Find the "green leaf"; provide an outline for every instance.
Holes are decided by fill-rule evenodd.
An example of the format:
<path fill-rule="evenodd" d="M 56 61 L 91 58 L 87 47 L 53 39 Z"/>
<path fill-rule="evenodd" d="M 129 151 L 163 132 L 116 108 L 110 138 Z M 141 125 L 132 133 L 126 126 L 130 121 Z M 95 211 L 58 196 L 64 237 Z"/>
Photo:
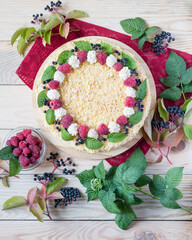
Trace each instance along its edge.
<path fill-rule="evenodd" d="M 137 124 L 141 121 L 143 116 L 143 112 L 138 112 L 140 111 L 136 112 L 132 115 L 131 115 L 129 119 L 129 123 L 132 123 L 133 125 Z"/>
<path fill-rule="evenodd" d="M 154 32 L 155 30 L 159 28 L 160 27 L 154 26 L 150 27 L 145 30 L 145 33 L 147 36 Z"/>
<path fill-rule="evenodd" d="M 185 135 L 188 139 L 192 140 L 192 125 L 184 125 L 183 127 Z"/>
<path fill-rule="evenodd" d="M 35 204 L 30 207 L 30 212 L 39 220 L 37 221 L 43 222 L 43 211 L 37 202 L 36 204 Z"/>
<path fill-rule="evenodd" d="M 58 57 L 58 61 L 57 59 L 58 64 L 62 64 L 67 63 L 69 58 L 73 55 L 74 55 L 74 53 L 70 51 L 66 50 L 67 51 L 63 51 Z"/>
<path fill-rule="evenodd" d="M 50 45 L 51 43 L 51 30 L 47 30 L 49 31 L 45 31 L 44 34 L 44 39 L 46 43 Z"/>
<path fill-rule="evenodd" d="M 7 146 L 3 148 L 0 150 L 0 160 L 8 160 L 13 157 L 14 157 L 13 152 L 13 148 L 9 146 Z"/>
<path fill-rule="evenodd" d="M 4 202 L 2 210 L 5 210 L 17 207 L 22 206 L 27 204 L 27 201 L 24 197 L 20 196 L 15 196 L 13 197 L 12 197 Z"/>
<path fill-rule="evenodd" d="M 133 167 L 129 167 L 123 174 L 123 179 L 124 183 L 131 184 L 135 183 L 143 173 L 144 171 L 138 168 Z"/>
<path fill-rule="evenodd" d="M 141 204 L 145 202 L 141 199 L 135 196 L 134 197 L 134 204 L 132 205 L 140 205 Z"/>
<path fill-rule="evenodd" d="M 37 103 L 39 108 L 43 106 L 43 103 L 46 98 L 48 101 L 48 98 L 46 94 L 46 91 L 44 90 L 42 91 L 38 94 Z"/>
<path fill-rule="evenodd" d="M 161 82 L 164 86 L 169 87 L 174 87 L 180 85 L 180 81 L 179 81 L 178 77 L 170 76 L 166 76 L 168 77 L 162 78 L 160 80 Z"/>
<path fill-rule="evenodd" d="M 17 50 L 20 55 L 22 55 L 24 53 L 27 46 L 27 44 L 23 38 L 24 37 L 20 37 L 20 39 L 18 41 L 17 46 Z"/>
<path fill-rule="evenodd" d="M 102 43 L 100 43 L 103 48 L 102 51 L 107 53 L 108 55 L 113 54 L 113 50 L 111 45 L 102 41 L 100 42 Z"/>
<path fill-rule="evenodd" d="M 55 66 L 51 65 L 47 67 L 43 73 L 41 80 L 43 82 L 44 81 L 53 79 L 54 75 L 54 74 L 56 71 L 56 70 Z"/>
<path fill-rule="evenodd" d="M 178 200 L 182 198 L 183 196 L 181 192 L 181 191 L 176 188 L 169 188 L 167 189 L 166 189 L 164 197 L 167 199 L 172 200 Z"/>
<path fill-rule="evenodd" d="M 112 191 L 107 192 L 103 190 L 100 190 L 98 196 L 103 206 L 109 213 L 120 214 L 121 212 L 121 211 L 117 206 L 114 201 L 116 200 L 116 198 L 115 193 L 111 192 Z"/>
<path fill-rule="evenodd" d="M 17 29 L 13 35 L 12 34 L 11 41 L 11 45 L 13 45 L 16 40 L 26 29 L 26 27 L 22 27 L 22 28 Z"/>
<path fill-rule="evenodd" d="M 91 186 L 91 179 L 94 179 L 95 178 L 94 169 L 90 169 L 92 170 L 85 170 L 82 172 L 76 175 L 76 176 L 79 180 L 82 185 L 87 188 Z"/>
<path fill-rule="evenodd" d="M 88 149 L 96 150 L 97 149 L 101 148 L 103 145 L 101 142 L 94 138 L 87 137 L 85 140 L 85 144 Z"/>
<path fill-rule="evenodd" d="M 70 25 L 67 21 L 64 25 L 64 23 L 60 24 L 59 30 L 59 34 L 63 37 L 67 39 L 70 29 Z"/>
<path fill-rule="evenodd" d="M 107 136 L 108 140 L 113 143 L 120 142 L 128 136 L 122 133 L 118 133 L 112 132 L 114 133 L 109 133 Z"/>
<path fill-rule="evenodd" d="M 128 33 L 128 34 L 132 34 L 132 35 L 131 39 L 135 39 L 140 37 L 144 32 L 146 28 L 146 26 L 145 21 L 141 18 L 137 17 L 133 19 L 129 18 L 131 19 L 122 20 L 120 23 L 124 31 Z"/>
<path fill-rule="evenodd" d="M 56 191 L 60 189 L 66 180 L 66 178 L 64 177 L 57 177 L 55 181 L 54 179 L 51 183 L 47 185 L 46 190 L 47 195 L 51 194 L 51 193 Z"/>
<path fill-rule="evenodd" d="M 40 197 L 38 198 L 36 198 L 36 200 L 38 204 L 43 211 L 44 213 L 46 210 L 46 206 L 45 199 Z"/>
<path fill-rule="evenodd" d="M 192 82 L 191 82 L 188 84 L 183 85 L 183 88 L 184 92 L 187 92 L 185 93 L 190 92 L 191 94 L 192 90 Z"/>
<path fill-rule="evenodd" d="M 165 192 L 166 186 L 164 178 L 158 175 L 153 175 L 153 181 L 149 183 L 149 188 L 151 193 L 156 197 L 161 197 L 163 196 Z"/>
<path fill-rule="evenodd" d="M 159 94 L 159 97 L 162 98 L 171 100 L 175 101 L 179 99 L 180 99 L 181 95 L 181 93 L 182 93 L 180 88 L 174 87 L 167 89 Z"/>
<path fill-rule="evenodd" d="M 178 186 L 182 179 L 183 171 L 183 167 L 173 167 L 175 168 L 171 168 L 170 171 L 169 169 L 165 177 L 166 186 L 167 184 L 169 188 L 176 188 L 174 187 Z"/>
<path fill-rule="evenodd" d="M 75 46 L 80 50 L 86 51 L 87 52 L 92 50 L 92 47 L 90 43 L 86 41 L 78 41 L 74 42 Z"/>
<path fill-rule="evenodd" d="M 62 23 L 62 19 L 58 18 L 59 17 L 55 14 L 51 14 L 49 17 L 49 21 L 44 27 L 44 29 L 46 32 L 50 30 L 55 27 L 61 23 Z"/>
<path fill-rule="evenodd" d="M 192 108 L 192 100 L 191 102 L 192 99 L 192 98 L 187 100 L 186 99 L 187 105 L 185 111 L 185 115 L 183 116 L 186 116 L 191 112 Z M 182 110 L 183 110 L 183 109 L 182 108 Z"/>
<path fill-rule="evenodd" d="M 54 110 L 50 109 L 48 109 L 46 113 L 46 120 L 49 125 L 53 124 L 55 120 Z"/>
<path fill-rule="evenodd" d="M 122 58 L 126 58 L 127 60 L 126 64 L 124 65 L 127 66 L 129 69 L 134 70 L 136 66 L 136 62 L 132 57 L 128 55 L 123 52 L 122 53 Z"/>
<path fill-rule="evenodd" d="M 116 192 L 115 192 L 117 199 L 121 199 L 124 200 L 125 203 L 129 205 L 134 205 L 135 203 L 135 201 L 134 194 L 125 193 L 122 187 L 123 186 L 118 186 Z"/>
<path fill-rule="evenodd" d="M 138 90 L 136 93 L 136 99 L 141 99 L 141 100 L 145 98 L 147 94 L 147 79 L 146 79 L 139 85 Z"/>
<path fill-rule="evenodd" d="M 87 188 L 86 192 L 88 196 L 88 202 L 94 199 L 98 198 L 99 191 L 95 190 L 94 190 L 90 187 L 88 188 Z"/>
<path fill-rule="evenodd" d="M 94 169 L 95 176 L 100 179 L 104 180 L 105 178 L 105 170 L 104 165 L 102 160 Z"/>
<path fill-rule="evenodd" d="M 146 159 L 144 154 L 140 148 L 137 148 L 126 161 L 126 165 L 129 167 L 140 168 L 138 169 L 145 170 L 147 166 L 147 164 Z"/>
<path fill-rule="evenodd" d="M 2 183 L 4 187 L 9 187 L 8 176 L 4 176 L 2 179 Z"/>
<path fill-rule="evenodd" d="M 108 179 L 114 176 L 115 173 L 117 169 L 117 166 L 112 166 L 106 174 L 106 178 Z"/>
<path fill-rule="evenodd" d="M 31 34 L 37 32 L 35 28 L 33 27 L 29 28 L 28 28 L 25 34 L 25 38 L 24 38 L 26 43 L 28 43 L 28 41 L 31 36 Z"/>
<path fill-rule="evenodd" d="M 64 141 L 68 141 L 72 140 L 72 138 L 71 134 L 69 134 L 67 130 L 65 128 L 61 127 L 61 137 Z"/>
<path fill-rule="evenodd" d="M 182 84 L 189 84 L 192 80 L 192 67 L 189 68 L 182 74 L 181 79 Z"/>
<path fill-rule="evenodd" d="M 141 175 L 137 181 L 135 182 L 135 186 L 138 187 L 142 187 L 149 184 L 152 180 L 151 178 L 146 175 Z"/>
<path fill-rule="evenodd" d="M 133 220 L 136 219 L 136 216 L 132 208 L 128 205 L 123 203 L 123 202 L 119 200 L 117 201 L 116 202 L 117 206 L 121 211 L 122 213 L 116 215 L 115 220 L 115 222 L 119 227 L 120 228 L 124 230 L 126 230 Z"/>
<path fill-rule="evenodd" d="M 22 169 L 22 167 L 18 158 L 16 157 L 12 157 L 14 158 L 10 158 L 9 163 L 9 175 L 10 177 L 13 176 L 17 175 Z"/>
<path fill-rule="evenodd" d="M 182 75 L 186 70 L 186 64 L 183 58 L 182 58 L 174 52 L 172 50 L 169 55 L 168 59 L 166 63 L 166 68 L 165 66 L 166 71 L 168 74 L 169 75 L 173 77 L 178 78 L 182 76 Z"/>
<path fill-rule="evenodd" d="M 147 38 L 146 34 L 144 34 L 138 38 L 138 45 L 140 50 L 142 50 L 144 44 L 147 39 Z"/>
<path fill-rule="evenodd" d="M 186 115 L 186 110 L 187 110 L 188 104 L 190 103 L 190 105 L 189 106 L 191 106 L 190 110 L 192 108 L 192 102 L 191 101 L 192 101 L 192 98 L 188 99 L 184 102 L 184 104 L 181 106 L 182 111 L 185 111 L 185 115 Z M 190 102 L 191 102 L 191 103 Z"/>
<path fill-rule="evenodd" d="M 173 200 L 167 199 L 166 197 L 162 197 L 160 200 L 160 203 L 165 207 L 171 209 L 177 209 L 181 208 L 178 203 Z"/>
<path fill-rule="evenodd" d="M 103 182 L 102 186 L 103 184 L 102 188 L 103 190 L 108 191 L 114 192 L 116 188 L 116 186 L 114 182 L 113 183 L 113 178 L 111 178 L 103 180 Z"/>
<path fill-rule="evenodd" d="M 122 183 L 122 179 L 124 172 L 128 169 L 128 165 L 125 163 L 123 163 L 119 165 L 116 170 L 114 177 L 114 179 L 113 179 L 115 184 L 117 185 L 121 185 Z"/>
<path fill-rule="evenodd" d="M 159 99 L 158 102 L 158 111 L 160 115 L 160 116 L 166 123 L 169 119 L 169 114 L 166 108 L 165 107 L 163 100 L 164 99 Z"/>
<path fill-rule="evenodd" d="M 42 36 L 42 30 L 40 29 L 38 29 L 37 32 L 42 39 L 43 34 Z"/>
<path fill-rule="evenodd" d="M 87 17 L 87 15 L 84 11 L 78 10 L 73 10 L 71 11 L 67 14 L 66 19 L 75 19 L 80 18 Z"/>

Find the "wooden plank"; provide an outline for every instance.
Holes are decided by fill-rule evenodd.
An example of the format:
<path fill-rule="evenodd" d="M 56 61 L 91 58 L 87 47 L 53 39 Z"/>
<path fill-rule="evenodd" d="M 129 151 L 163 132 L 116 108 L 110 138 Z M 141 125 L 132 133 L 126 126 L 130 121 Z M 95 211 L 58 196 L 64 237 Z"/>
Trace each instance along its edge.
<path fill-rule="evenodd" d="M 21 239 L 30 240 L 38 240 L 45 239 L 60 240 L 64 239 L 68 240 L 72 240 L 76 239 L 81 240 L 144 240 L 187 240 L 191 240 L 191 233 L 192 223 L 190 222 L 181 221 L 175 222 L 162 221 L 133 222 L 128 230 L 124 231 L 118 228 L 114 222 L 108 221 L 103 222 L 87 221 L 76 221 L 54 222 L 46 222 L 42 224 L 37 222 L 29 222 L 17 221 L 13 223 L 11 222 L 0 222 L 0 229 L 1 227 L 0 238 L 8 240 L 23 240 Z M 11 226 L 11 232 L 10 229 L 10 224 Z"/>
<path fill-rule="evenodd" d="M 85 192 L 85 188 L 79 183 L 78 179 L 74 176 L 65 176 L 68 180 L 65 186 L 76 187 L 81 191 L 82 197 L 72 204 L 66 207 L 60 206 L 62 207 L 54 208 L 53 201 L 49 201 L 50 211 L 53 219 L 95 219 L 99 220 L 104 219 L 114 219 L 114 215 L 107 212 L 103 207 L 101 203 L 97 200 L 87 203 L 87 198 Z M 133 207 L 139 220 L 192 220 L 192 215 L 188 213 L 181 210 L 171 210 L 167 209 L 160 204 L 158 200 L 151 199 L 151 198 L 139 192 L 135 194 L 144 200 L 144 204 Z M 15 195 L 26 196 L 29 189 L 33 187 L 37 186 L 41 187 L 41 185 L 36 183 L 33 179 L 32 173 L 27 175 L 19 175 L 20 179 L 10 178 L 10 188 L 3 188 L 2 183 L 0 183 L 1 191 L 0 205 L 9 198 Z M 192 175 L 184 175 L 181 183 L 178 188 L 182 191 L 183 195 L 183 199 L 179 201 L 180 205 L 187 207 L 191 207 L 192 191 Z M 33 215 L 28 211 L 27 207 L 22 207 L 4 211 L 0 211 L 0 219 L 6 219 L 4 220 L 13 219 L 34 219 Z M 44 171 L 48 170 L 45 167 Z M 147 191 L 147 188 L 143 188 Z"/>

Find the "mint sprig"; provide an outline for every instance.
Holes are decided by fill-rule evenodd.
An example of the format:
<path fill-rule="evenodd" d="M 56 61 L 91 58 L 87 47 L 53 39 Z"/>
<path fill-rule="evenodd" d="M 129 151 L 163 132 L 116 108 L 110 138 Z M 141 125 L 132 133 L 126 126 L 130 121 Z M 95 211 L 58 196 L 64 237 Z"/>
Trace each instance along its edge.
<path fill-rule="evenodd" d="M 129 119 L 129 123 L 133 124 L 134 125 L 138 124 L 142 119 L 143 117 L 143 112 L 137 111 L 139 112 L 136 112 L 132 115 L 131 115 Z"/>
<path fill-rule="evenodd" d="M 48 80 L 53 79 L 54 75 L 54 74 L 56 71 L 56 70 L 55 66 L 51 65 L 47 67 L 43 73 L 41 80 L 42 82 Z"/>
<path fill-rule="evenodd" d="M 74 42 L 75 46 L 80 50 L 86 51 L 87 52 L 92 50 L 92 47 L 90 43 L 86 41 L 78 41 Z"/>
<path fill-rule="evenodd" d="M 73 55 L 74 55 L 74 53 L 68 50 L 64 51 L 63 52 L 59 54 L 57 62 L 59 63 L 57 64 L 62 64 L 67 63 L 69 58 Z"/>
<path fill-rule="evenodd" d="M 42 90 L 38 95 L 37 99 L 37 103 L 39 108 L 42 107 L 45 99 L 48 100 L 48 98 L 46 94 L 45 90 Z"/>
<path fill-rule="evenodd" d="M 72 136 L 71 135 L 66 129 L 62 127 L 61 130 L 61 137 L 64 141 L 68 141 L 72 140 Z"/>
<path fill-rule="evenodd" d="M 107 136 L 108 140 L 113 143 L 115 143 L 123 141 L 126 137 L 128 135 L 126 135 L 122 133 L 117 133 L 113 132 L 115 133 L 109 133 Z"/>
<path fill-rule="evenodd" d="M 111 45 L 102 41 L 101 41 L 100 45 L 101 43 L 101 47 L 103 47 L 102 51 L 107 53 L 108 55 L 113 54 L 113 50 Z"/>
<path fill-rule="evenodd" d="M 136 61 L 131 57 L 123 52 L 122 53 L 122 58 L 123 58 L 127 59 L 126 63 L 124 65 L 128 67 L 129 69 L 134 70 L 136 66 Z"/>
<path fill-rule="evenodd" d="M 49 125 L 53 124 L 53 123 L 55 120 L 54 110 L 50 109 L 48 109 L 46 113 L 46 121 Z"/>
<path fill-rule="evenodd" d="M 87 137 L 85 140 L 85 144 L 88 149 L 95 150 L 100 149 L 103 145 L 100 141 L 94 138 Z"/>
<path fill-rule="evenodd" d="M 139 86 L 137 91 L 136 94 L 136 98 L 137 100 L 141 100 L 145 98 L 147 94 L 147 79 L 145 79 Z"/>

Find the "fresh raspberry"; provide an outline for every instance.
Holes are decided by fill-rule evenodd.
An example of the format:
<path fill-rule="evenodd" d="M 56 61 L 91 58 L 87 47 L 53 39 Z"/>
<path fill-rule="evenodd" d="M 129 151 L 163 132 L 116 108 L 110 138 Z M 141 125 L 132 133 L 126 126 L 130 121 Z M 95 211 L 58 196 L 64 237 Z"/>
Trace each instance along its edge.
<path fill-rule="evenodd" d="M 19 156 L 21 155 L 22 151 L 20 148 L 15 148 L 13 151 L 13 155 L 18 157 Z"/>
<path fill-rule="evenodd" d="M 37 142 L 35 136 L 34 136 L 30 134 L 29 134 L 26 139 L 26 142 L 30 144 L 34 144 L 33 145 L 37 144 Z"/>
<path fill-rule="evenodd" d="M 25 137 L 27 137 L 30 133 L 31 135 L 31 129 L 24 129 L 22 132 L 24 136 Z"/>
<path fill-rule="evenodd" d="M 54 108 L 54 110 L 59 108 L 62 107 L 63 103 L 59 100 L 58 99 L 54 99 L 50 101 L 50 105 L 53 110 Z"/>
<path fill-rule="evenodd" d="M 63 73 L 70 73 L 71 69 L 70 70 L 70 65 L 67 63 L 60 65 L 58 68 L 59 71 Z"/>
<path fill-rule="evenodd" d="M 59 86 L 60 82 L 55 80 L 53 80 L 49 82 L 49 88 L 52 89 L 57 89 Z"/>
<path fill-rule="evenodd" d="M 62 125 L 64 128 L 68 128 L 71 124 L 73 121 L 73 117 L 69 115 L 64 115 L 62 119 Z"/>
<path fill-rule="evenodd" d="M 31 150 L 27 147 L 26 146 L 23 150 L 23 154 L 24 156 L 28 156 L 31 152 Z"/>
<path fill-rule="evenodd" d="M 101 135 L 107 135 L 109 132 L 108 127 L 104 124 L 102 122 L 102 125 L 101 123 L 97 129 L 97 133 Z"/>
<path fill-rule="evenodd" d="M 125 87 L 126 86 L 134 87 L 138 84 L 137 83 L 135 79 L 135 77 L 131 77 L 127 78 L 124 82 Z"/>
<path fill-rule="evenodd" d="M 38 138 L 37 145 L 40 149 L 42 149 L 42 140 L 41 142 Z"/>
<path fill-rule="evenodd" d="M 130 107 L 134 107 L 137 102 L 134 98 L 127 96 L 125 99 L 125 104 L 124 102 L 125 106 Z"/>
<path fill-rule="evenodd" d="M 6 145 L 8 146 L 12 146 L 11 141 L 9 140 L 7 140 Z"/>
<path fill-rule="evenodd" d="M 11 145 L 14 147 L 18 147 L 19 145 L 19 139 L 15 136 L 14 136 L 10 138 Z"/>
<path fill-rule="evenodd" d="M 32 156 L 39 158 L 40 156 L 40 148 L 38 146 L 34 145 L 29 145 L 29 148 L 31 151 Z"/>
<path fill-rule="evenodd" d="M 30 157 L 29 161 L 30 159 L 30 164 L 32 164 L 36 163 L 36 162 L 38 158 L 33 156 L 31 157 Z"/>
<path fill-rule="evenodd" d="M 98 60 L 101 65 L 104 65 L 106 63 L 106 59 L 108 55 L 107 54 L 106 52 L 99 52 L 97 55 Z"/>
<path fill-rule="evenodd" d="M 86 61 L 87 57 L 87 52 L 85 51 L 78 51 L 77 54 L 77 56 L 80 62 L 83 63 Z"/>
<path fill-rule="evenodd" d="M 21 141 L 25 139 L 25 137 L 23 133 L 21 132 L 20 132 L 16 134 L 17 138 Z"/>
<path fill-rule="evenodd" d="M 79 136 L 83 139 L 85 139 L 87 136 L 89 129 L 89 127 L 85 125 L 79 125 L 78 128 Z"/>
<path fill-rule="evenodd" d="M 24 141 L 20 141 L 19 144 L 19 148 L 22 150 L 29 145 L 28 144 L 28 143 Z"/>
<path fill-rule="evenodd" d="M 30 161 L 29 158 L 28 158 L 25 156 L 21 155 L 20 154 L 19 159 L 21 166 L 25 168 L 26 167 L 30 165 Z"/>
<path fill-rule="evenodd" d="M 121 125 L 122 124 L 127 124 L 128 123 L 127 118 L 123 115 L 119 117 L 116 121 L 117 123 Z"/>
<path fill-rule="evenodd" d="M 113 67 L 116 71 L 120 71 L 123 67 L 123 63 L 122 62 L 118 62 L 114 64 Z"/>

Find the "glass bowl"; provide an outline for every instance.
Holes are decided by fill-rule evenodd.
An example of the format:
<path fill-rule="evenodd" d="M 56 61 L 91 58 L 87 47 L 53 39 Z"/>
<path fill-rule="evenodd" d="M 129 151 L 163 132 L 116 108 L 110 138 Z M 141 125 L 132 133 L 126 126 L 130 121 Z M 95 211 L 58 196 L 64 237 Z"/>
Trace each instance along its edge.
<path fill-rule="evenodd" d="M 38 137 L 42 142 L 42 148 L 40 154 L 40 158 L 35 162 L 37 163 L 31 164 L 27 167 L 23 168 L 22 171 L 28 171 L 37 168 L 44 160 L 46 156 L 47 147 L 45 138 L 44 137 L 41 132 L 37 130 L 34 128 L 26 126 L 21 126 L 23 127 L 19 127 L 9 132 L 5 138 L 2 144 L 2 148 L 6 146 L 7 146 L 6 143 L 11 137 L 16 136 L 17 133 L 23 131 L 25 129 L 31 129 L 32 133 L 32 135 Z M 5 161 L 7 162 L 8 165 L 9 163 L 9 161 Z"/>

